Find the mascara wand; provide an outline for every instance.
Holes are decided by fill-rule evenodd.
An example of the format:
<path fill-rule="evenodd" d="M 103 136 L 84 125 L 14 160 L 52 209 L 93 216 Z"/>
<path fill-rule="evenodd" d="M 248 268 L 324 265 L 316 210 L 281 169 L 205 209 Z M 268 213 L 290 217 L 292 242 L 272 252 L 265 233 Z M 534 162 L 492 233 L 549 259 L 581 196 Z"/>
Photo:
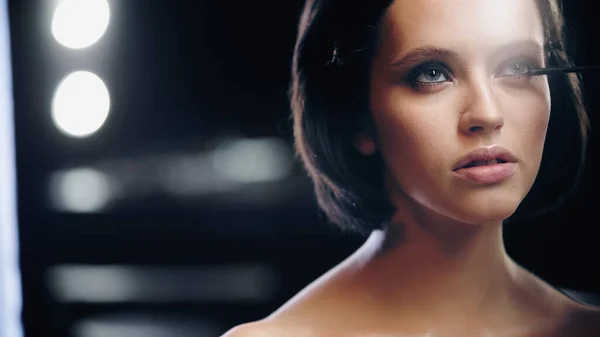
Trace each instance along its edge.
<path fill-rule="evenodd" d="M 574 73 L 586 71 L 591 70 L 596 70 L 600 69 L 600 66 L 576 66 L 574 67 L 551 68 L 535 69 L 527 72 L 527 75 L 535 76 L 536 75 L 543 75 L 561 73 Z"/>

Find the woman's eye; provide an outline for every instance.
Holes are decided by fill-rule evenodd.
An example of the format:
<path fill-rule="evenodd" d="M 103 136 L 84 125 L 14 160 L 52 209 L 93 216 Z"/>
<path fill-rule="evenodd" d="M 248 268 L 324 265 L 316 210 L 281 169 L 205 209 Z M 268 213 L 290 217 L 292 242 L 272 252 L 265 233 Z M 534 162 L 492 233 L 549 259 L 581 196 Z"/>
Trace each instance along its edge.
<path fill-rule="evenodd" d="M 450 81 L 450 77 L 449 72 L 445 66 L 439 62 L 431 62 L 419 66 L 410 71 L 408 75 L 408 81 L 410 85 L 417 89 L 428 87 L 437 86 L 449 81 Z"/>
<path fill-rule="evenodd" d="M 416 79 L 417 82 L 424 83 L 438 83 L 447 81 L 448 79 L 445 74 L 441 71 L 437 69 L 429 69 L 420 73 L 420 74 Z"/>
<path fill-rule="evenodd" d="M 523 76 L 535 68 L 535 67 L 530 64 L 531 63 L 523 62 L 516 62 L 514 61 L 509 63 L 499 72 L 499 76 Z"/>

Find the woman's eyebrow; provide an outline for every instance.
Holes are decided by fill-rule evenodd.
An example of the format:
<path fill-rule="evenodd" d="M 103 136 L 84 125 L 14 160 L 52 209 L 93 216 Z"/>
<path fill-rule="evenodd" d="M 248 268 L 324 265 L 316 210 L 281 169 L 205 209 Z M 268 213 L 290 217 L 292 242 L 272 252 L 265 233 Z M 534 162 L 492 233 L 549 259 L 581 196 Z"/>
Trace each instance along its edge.
<path fill-rule="evenodd" d="M 426 45 L 411 50 L 408 52 L 398 60 L 394 60 L 390 63 L 392 68 L 416 63 L 425 59 L 440 58 L 458 58 L 458 52 L 442 47 L 431 45 Z M 543 48 L 539 43 L 534 40 L 527 39 L 514 41 L 501 45 L 493 49 L 490 54 L 495 56 L 518 52 L 530 52 L 543 55 Z"/>
<path fill-rule="evenodd" d="M 421 47 L 416 48 L 406 53 L 403 57 L 398 60 L 393 60 L 391 64 L 392 68 L 398 67 L 404 65 L 408 65 L 413 64 L 425 59 L 440 58 L 457 57 L 458 53 L 454 51 L 444 48 L 431 45 L 426 45 Z"/>
<path fill-rule="evenodd" d="M 544 49 L 541 44 L 540 44 L 534 40 L 519 40 L 512 42 L 508 43 L 497 48 L 492 54 L 493 56 L 501 57 L 505 55 L 523 52 L 529 53 L 537 55 L 544 55 Z"/>

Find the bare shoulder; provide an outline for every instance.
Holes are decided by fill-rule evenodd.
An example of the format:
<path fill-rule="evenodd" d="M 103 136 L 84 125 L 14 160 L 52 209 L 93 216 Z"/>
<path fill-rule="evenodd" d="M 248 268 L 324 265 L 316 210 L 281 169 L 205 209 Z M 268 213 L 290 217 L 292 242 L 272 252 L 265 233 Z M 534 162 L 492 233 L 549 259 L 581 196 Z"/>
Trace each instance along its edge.
<path fill-rule="evenodd" d="M 344 297 L 344 293 L 340 275 L 343 274 L 342 268 L 337 266 L 308 285 L 285 303 L 278 309 L 263 320 L 239 325 L 226 332 L 222 337 L 349 337 L 348 330 L 344 333 L 330 327 L 337 317 L 340 310 L 338 297 Z"/>
<path fill-rule="evenodd" d="M 271 324 L 259 321 L 258 322 L 254 322 L 242 324 L 232 328 L 220 337 L 267 337 L 276 336 L 275 333 L 276 327 Z"/>
<path fill-rule="evenodd" d="M 268 337 L 275 336 L 274 332 L 274 328 L 272 325 L 261 322 L 253 322 L 239 325 L 231 329 L 225 333 L 222 337 Z"/>
<path fill-rule="evenodd" d="M 270 320 L 265 320 L 243 324 L 235 327 L 226 332 L 222 337 L 328 337 L 333 336 L 320 331 L 318 332 L 310 327 L 287 323 L 279 322 L 276 320 Z"/>
<path fill-rule="evenodd" d="M 522 323 L 529 324 L 533 321 L 540 323 L 542 327 L 540 336 L 557 336 L 596 337 L 600 336 L 600 306 L 596 306 L 582 296 L 581 292 L 574 292 L 564 288 L 556 287 L 525 268 L 519 267 L 517 276 L 524 291 L 518 292 L 516 298 L 525 301 L 526 312 L 534 315 L 519 315 L 523 319 Z"/>
<path fill-rule="evenodd" d="M 571 312 L 568 326 L 565 333 L 570 333 L 575 336 L 590 337 L 600 336 L 600 307 L 580 306 Z"/>
<path fill-rule="evenodd" d="M 571 291 L 565 291 L 564 289 L 556 290 L 559 295 L 557 297 L 562 301 L 564 310 L 565 323 L 561 332 L 564 335 L 568 336 L 593 337 L 600 336 L 600 306 L 595 305 L 585 301 L 583 296 L 579 295 L 574 295 L 575 293 Z"/>

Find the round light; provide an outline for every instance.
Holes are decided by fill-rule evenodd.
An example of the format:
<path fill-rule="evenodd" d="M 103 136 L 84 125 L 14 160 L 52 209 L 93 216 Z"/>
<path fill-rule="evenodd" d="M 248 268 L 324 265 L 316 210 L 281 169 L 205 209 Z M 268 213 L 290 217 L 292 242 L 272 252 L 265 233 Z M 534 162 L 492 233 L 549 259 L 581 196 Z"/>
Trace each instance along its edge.
<path fill-rule="evenodd" d="M 80 168 L 62 172 L 56 173 L 51 177 L 50 186 L 50 192 L 52 197 L 52 201 L 58 209 L 69 212 L 84 213 L 96 212 L 100 211 L 111 201 L 113 193 L 113 185 L 110 177 L 103 173 L 91 168 Z"/>
<path fill-rule="evenodd" d="M 104 123 L 108 116 L 110 105 L 110 100 L 109 93 L 104 83 L 99 77 L 92 73 L 85 71 L 78 71 L 70 74 L 61 81 L 56 90 L 52 104 L 52 117 L 57 128 L 66 134 L 75 137 L 85 137 L 97 131 Z"/>
<path fill-rule="evenodd" d="M 56 8 L 52 21 L 52 32 L 57 41 L 68 48 L 76 49 L 80 49 L 91 45 L 99 40 L 105 32 L 109 22 L 110 14 L 109 6 L 107 0 L 62 0 Z"/>

